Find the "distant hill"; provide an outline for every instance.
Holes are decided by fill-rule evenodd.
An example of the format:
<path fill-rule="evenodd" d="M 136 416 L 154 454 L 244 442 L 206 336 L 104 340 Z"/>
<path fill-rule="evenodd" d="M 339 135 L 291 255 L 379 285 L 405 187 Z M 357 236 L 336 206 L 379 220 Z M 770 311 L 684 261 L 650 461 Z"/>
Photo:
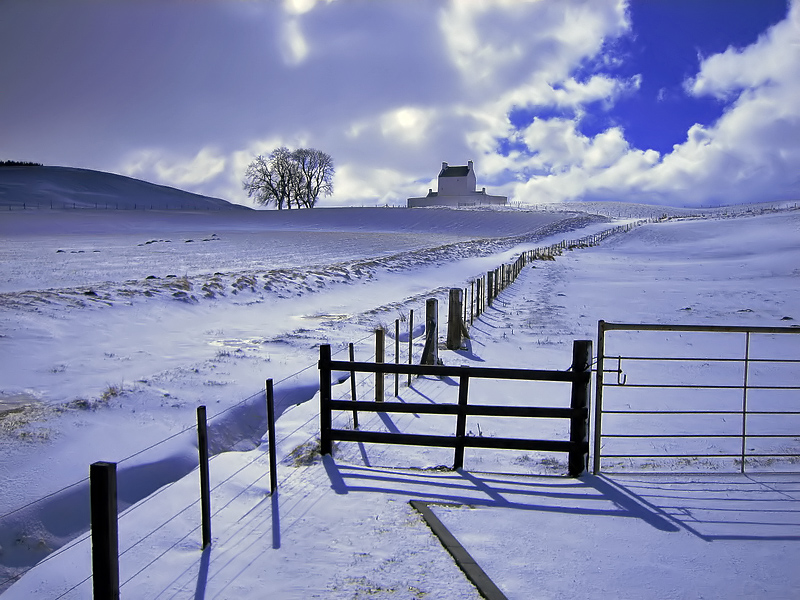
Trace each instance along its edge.
<path fill-rule="evenodd" d="M 128 177 L 99 171 L 67 167 L 2 165 L 0 169 L 0 210 L 43 209 L 74 209 L 143 210 L 248 210 L 252 209 L 216 198 L 195 194 L 174 188 L 154 184 Z"/>

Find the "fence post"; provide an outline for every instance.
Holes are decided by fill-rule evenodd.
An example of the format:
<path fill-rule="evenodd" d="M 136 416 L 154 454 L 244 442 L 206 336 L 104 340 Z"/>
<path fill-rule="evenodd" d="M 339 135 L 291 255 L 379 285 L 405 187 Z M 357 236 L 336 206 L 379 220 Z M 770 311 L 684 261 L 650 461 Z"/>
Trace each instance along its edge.
<path fill-rule="evenodd" d="M 331 410 L 330 406 L 331 396 L 331 350 L 330 345 L 325 344 L 320 346 L 320 359 L 318 364 L 320 376 L 320 454 L 325 455 L 331 454 L 332 447 L 331 432 Z"/>
<path fill-rule="evenodd" d="M 375 363 L 385 363 L 385 331 L 381 328 L 375 329 Z M 383 402 L 385 397 L 384 388 L 384 373 L 380 372 L 375 372 L 375 402 Z"/>
<path fill-rule="evenodd" d="M 467 313 L 468 299 L 468 288 L 464 287 L 463 292 L 461 299 L 461 304 L 462 308 L 461 313 L 461 323 L 462 329 L 466 329 L 466 324 L 468 321 Z"/>
<path fill-rule="evenodd" d="M 203 549 L 211 544 L 211 524 L 209 470 L 207 425 L 206 410 L 206 406 L 202 405 L 197 407 L 197 426 L 198 444 L 201 504 L 202 543 Z"/>
<path fill-rule="evenodd" d="M 598 323 L 598 332 L 597 336 L 598 340 L 595 393 L 594 418 L 594 427 L 593 474 L 596 475 L 600 472 L 601 464 L 601 442 L 602 420 L 602 402 L 604 370 L 604 336 L 605 332 L 604 321 L 600 320 Z"/>
<path fill-rule="evenodd" d="M 475 280 L 473 279 L 470 283 L 470 313 L 469 320 L 471 326 L 474 323 L 475 307 Z"/>
<path fill-rule="evenodd" d="M 119 575 L 118 530 L 116 463 L 104 462 L 96 462 L 90 465 L 90 496 L 91 518 L 93 598 L 96 600 L 118 600 L 120 596 Z"/>
<path fill-rule="evenodd" d="M 494 273 L 491 271 L 487 271 L 487 292 L 486 296 L 487 300 L 486 306 L 491 307 L 493 299 L 493 295 L 494 285 L 493 281 Z"/>
<path fill-rule="evenodd" d="M 350 373 L 351 395 L 351 400 L 356 403 L 357 400 L 355 371 L 351 369 Z M 348 346 L 349 352 L 349 359 L 351 363 L 355 362 L 354 357 L 354 344 L 350 342 Z M 353 417 L 354 429 L 358 429 L 359 426 L 358 421 L 358 412 L 354 407 L 353 412 Z"/>
<path fill-rule="evenodd" d="M 748 331 L 746 335 L 744 364 L 743 385 L 742 410 L 742 432 L 741 455 L 741 465 L 740 472 L 744 475 L 746 468 L 747 415 L 747 398 L 750 356 L 750 332 Z"/>
<path fill-rule="evenodd" d="M 432 365 L 438 364 L 438 300 L 434 298 L 426 300 L 426 339 L 421 360 L 421 364 Z"/>
<path fill-rule="evenodd" d="M 572 477 L 576 477 L 583 473 L 587 467 L 588 453 L 588 413 L 591 382 L 591 366 L 592 340 L 575 340 L 573 344 L 573 360 L 571 369 L 575 375 L 582 374 L 586 376 L 581 380 L 573 380 L 571 394 L 571 408 L 573 412 L 570 422 L 570 437 L 571 447 L 568 458 L 568 474 Z"/>
<path fill-rule="evenodd" d="M 464 456 L 464 439 L 466 431 L 466 425 L 468 397 L 469 375 L 469 366 L 460 366 L 459 385 L 458 409 L 455 436 L 454 469 L 458 469 L 463 468 Z"/>
<path fill-rule="evenodd" d="M 448 321 L 446 348 L 450 350 L 458 350 L 461 346 L 462 339 L 461 335 L 462 331 L 462 290 L 459 288 L 452 288 L 449 292 Z"/>
<path fill-rule="evenodd" d="M 399 319 L 395 319 L 395 364 L 399 364 L 400 360 L 400 323 Z M 399 394 L 399 373 L 396 372 L 394 375 L 394 395 L 396 398 Z"/>
<path fill-rule="evenodd" d="M 410 309 L 409 317 L 408 338 L 408 364 L 411 365 L 413 360 L 413 333 L 414 313 L 413 309 Z M 412 375 L 409 372 L 407 382 L 409 387 L 411 384 Z"/>
<path fill-rule="evenodd" d="M 270 377 L 266 382 L 267 419 L 268 423 L 269 447 L 270 477 L 270 494 L 274 494 L 277 490 L 277 461 L 276 452 L 275 429 L 274 394 L 273 385 L 273 381 Z"/>

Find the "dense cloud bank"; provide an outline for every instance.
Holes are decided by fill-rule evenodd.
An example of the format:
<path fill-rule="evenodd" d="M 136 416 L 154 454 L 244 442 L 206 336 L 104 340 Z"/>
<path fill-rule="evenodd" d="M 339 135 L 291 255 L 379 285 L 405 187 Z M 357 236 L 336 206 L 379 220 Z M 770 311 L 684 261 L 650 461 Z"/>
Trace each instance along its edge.
<path fill-rule="evenodd" d="M 683 62 L 677 78 L 654 91 L 652 85 L 676 54 L 677 43 L 693 47 L 686 33 L 665 29 L 654 39 L 643 15 L 653 4 L 615 0 L 546 2 L 442 1 L 361 3 L 342 1 L 156 3 L 37 2 L 9 1 L 0 8 L 0 51 L 19 58 L 0 65 L 4 93 L 0 101 L 0 157 L 110 171 L 247 204 L 240 182 L 251 157 L 279 146 L 313 146 L 331 154 L 337 165 L 333 196 L 324 205 L 400 204 L 434 186 L 439 163 L 475 161 L 480 185 L 520 203 L 580 200 L 611 200 L 694 206 L 790 199 L 799 195 L 800 109 L 795 101 L 800 87 L 800 3 L 775 0 L 723 8 L 732 20 L 751 21 L 749 37 L 735 35 L 709 8 L 677 8 L 708 22 L 706 30 L 731 31 L 729 44 Z M 671 130 L 672 147 L 642 141 L 625 113 L 659 125 L 653 107 L 669 104 L 686 123 Z M 647 44 L 657 46 L 657 61 L 634 65 L 635 54 Z M 697 106 L 711 106 L 710 112 L 694 115 Z"/>

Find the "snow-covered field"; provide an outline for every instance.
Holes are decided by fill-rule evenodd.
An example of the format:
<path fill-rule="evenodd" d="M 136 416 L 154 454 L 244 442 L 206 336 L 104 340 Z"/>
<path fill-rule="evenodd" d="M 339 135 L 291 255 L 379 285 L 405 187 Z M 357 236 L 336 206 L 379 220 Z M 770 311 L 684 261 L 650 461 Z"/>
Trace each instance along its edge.
<path fill-rule="evenodd" d="M 2 416 L 3 487 L 0 516 L 83 478 L 94 460 L 119 461 L 123 597 L 288 598 L 477 598 L 477 593 L 406 501 L 413 498 L 467 504 L 476 508 L 433 508 L 510 598 L 641 597 L 792 598 L 799 581 L 795 568 L 800 540 L 797 477 L 785 475 L 675 477 L 621 475 L 565 479 L 562 456 L 468 450 L 464 472 L 429 470 L 453 460 L 448 450 L 340 444 L 335 460 L 318 461 L 311 451 L 318 431 L 315 362 L 320 342 L 340 350 L 356 340 L 358 358 L 369 359 L 371 330 L 414 313 L 420 324 L 425 298 L 443 294 L 526 250 L 616 225 L 583 216 L 519 211 L 409 211 L 398 209 L 333 209 L 247 222 L 243 215 L 142 213 L 129 220 L 114 212 L 15 212 L 0 220 L 4 292 L 0 296 L 0 393 L 9 411 Z M 472 327 L 468 350 L 441 353 L 445 363 L 564 369 L 570 365 L 572 339 L 594 339 L 598 321 L 787 326 L 800 317 L 800 212 L 788 211 L 757 216 L 654 223 L 529 268 Z M 15 575 L 64 545 L 4 592 L 8 598 L 89 598 L 90 545 L 84 534 L 88 511 L 85 482 L 7 516 L 0 523 L 2 578 Z M 220 416 L 212 420 L 213 546 L 200 552 L 196 472 L 194 433 L 190 428 L 197 404 Z M 277 380 L 280 493 L 269 498 L 261 387 L 265 378 Z M 559 424 L 492 423 L 482 419 L 468 424 L 474 434 L 537 437 L 559 432 Z M 385 430 L 446 432 L 450 422 L 380 414 L 362 425 Z M 422 377 L 399 393 L 404 401 L 453 401 L 455 387 Z M 473 384 L 470 395 L 516 404 L 530 393 L 514 384 Z M 537 403 L 564 403 L 564 391 L 552 386 L 537 393 Z M 129 456 L 170 436 L 174 437 L 134 457 Z M 349 382 L 336 388 L 346 396 Z"/>

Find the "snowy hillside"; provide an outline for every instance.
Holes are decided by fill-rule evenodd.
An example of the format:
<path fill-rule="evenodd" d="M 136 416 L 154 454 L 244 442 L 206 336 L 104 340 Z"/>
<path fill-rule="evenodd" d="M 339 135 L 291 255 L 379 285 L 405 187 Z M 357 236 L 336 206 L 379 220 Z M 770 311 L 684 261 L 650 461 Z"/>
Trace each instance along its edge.
<path fill-rule="evenodd" d="M 27 209 L 87 209 L 120 210 L 149 210 L 153 209 L 174 210 L 248 210 L 244 206 L 233 204 L 217 198 L 208 197 L 115 174 L 78 168 L 47 166 L 0 166 L 0 211 Z"/>
<path fill-rule="evenodd" d="M 692 528 L 731 538 L 712 546 L 691 534 L 682 509 L 666 490 L 680 481 L 585 477 L 578 481 L 562 479 L 563 461 L 558 457 L 509 452 L 468 453 L 465 472 L 429 471 L 451 459 L 444 450 L 342 444 L 334 461 L 319 462 L 309 451 L 318 432 L 315 366 L 320 342 L 339 352 L 354 341 L 360 358 L 370 358 L 372 329 L 401 321 L 404 343 L 410 308 L 415 311 L 414 352 L 420 352 L 425 298 L 437 296 L 444 316 L 446 291 L 515 258 L 523 250 L 608 229 L 617 223 L 572 212 L 330 209 L 250 217 L 151 213 L 128 220 L 94 210 L 62 222 L 17 211 L 0 221 L 4 289 L 0 295 L 0 399 L 7 409 L 0 419 L 5 488 L 0 501 L 1 588 L 48 555 L 52 556 L 8 588 L 3 597 L 86 598 L 90 592 L 85 480 L 89 463 L 99 460 L 120 462 L 121 535 L 123 596 L 146 598 L 261 598 L 267 591 L 278 597 L 477 598 L 476 593 L 407 503 L 408 498 L 466 503 L 483 510 L 442 509 L 441 513 L 510 598 L 527 598 L 534 587 L 550 598 L 575 598 L 561 583 L 563 565 L 541 560 L 540 547 L 567 556 L 604 545 L 600 573 L 587 557 L 571 575 L 608 597 L 686 597 L 688 590 L 705 597 L 783 597 L 799 583 L 792 567 L 800 526 L 790 480 L 750 478 L 747 489 L 783 530 L 780 540 L 771 539 L 775 525 L 754 519 L 744 532 L 734 502 L 740 481 L 718 478 L 694 485 L 694 498 L 707 512 Z M 594 339 L 597 320 L 672 323 L 787 325 L 800 320 L 800 301 L 795 293 L 800 259 L 800 218 L 796 210 L 752 216 L 653 223 L 530 267 L 473 326 L 468 350 L 442 353 L 445 363 L 564 369 L 569 365 L 572 339 Z M 207 404 L 212 418 L 214 541 L 211 551 L 200 552 L 197 532 L 194 409 Z M 267 377 L 277 381 L 280 494 L 267 499 L 262 384 Z M 453 386 L 423 378 L 400 390 L 404 401 L 452 402 Z M 368 419 L 364 426 L 409 431 L 438 425 L 409 416 Z M 475 386 L 474 394 L 519 400 L 518 388 Z M 495 436 L 492 426 L 481 419 L 473 431 Z M 563 535 L 577 518 L 581 534 Z"/>

